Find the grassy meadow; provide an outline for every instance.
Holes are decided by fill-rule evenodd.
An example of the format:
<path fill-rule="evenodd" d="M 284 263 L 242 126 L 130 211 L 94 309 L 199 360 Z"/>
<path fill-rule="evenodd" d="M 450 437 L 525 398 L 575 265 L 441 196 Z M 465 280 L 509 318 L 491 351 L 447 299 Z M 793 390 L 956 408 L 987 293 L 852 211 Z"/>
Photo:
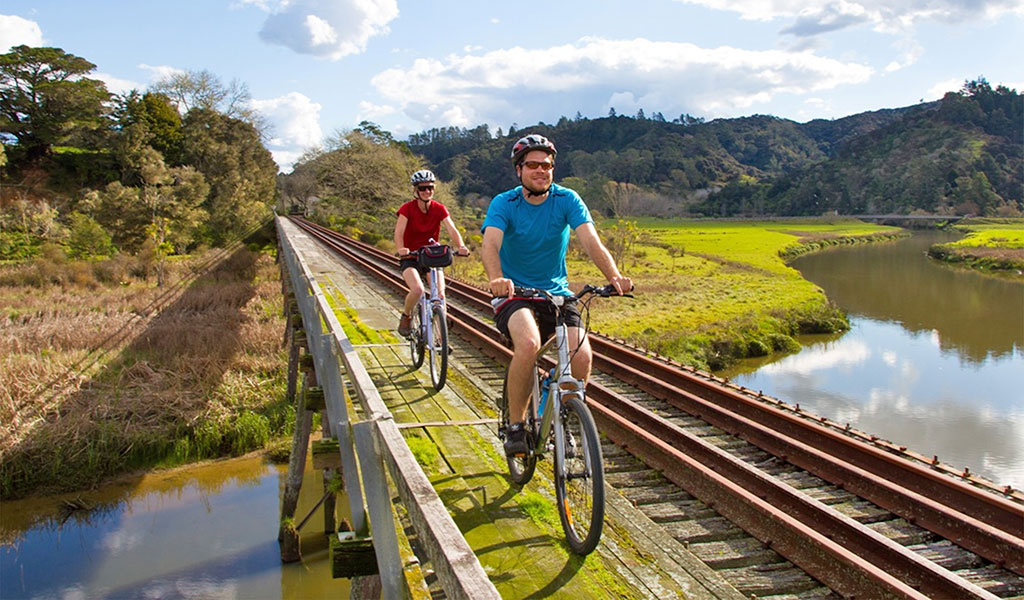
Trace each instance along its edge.
<path fill-rule="evenodd" d="M 763 221 L 669 221 L 644 219 L 636 222 L 637 240 L 618 262 L 622 271 L 636 282 L 636 298 L 596 300 L 591 315 L 593 329 L 608 335 L 623 338 L 684 363 L 707 369 L 719 369 L 739 358 L 796 350 L 800 346 L 793 337 L 798 334 L 841 331 L 849 327 L 844 314 L 830 304 L 821 290 L 786 264 L 787 258 L 828 245 L 886 240 L 906 234 L 898 228 L 873 225 L 854 220 L 818 219 Z M 604 281 L 597 270 L 587 261 L 577 258 L 570 267 L 571 280 Z M 616 247 L 613 222 L 598 225 L 610 248 Z"/>
<path fill-rule="evenodd" d="M 984 270 L 1006 270 L 1019 271 L 1024 270 L 1024 219 L 966 219 L 955 226 L 966 233 L 965 237 L 955 242 L 933 246 L 929 251 L 929 255 L 945 261 L 964 264 L 973 268 Z"/>
<path fill-rule="evenodd" d="M 92 485 L 104 477 L 138 469 L 180 464 L 200 459 L 242 453 L 262 447 L 272 436 L 288 431 L 294 422 L 293 409 L 284 403 L 287 356 L 282 344 L 284 323 L 279 273 L 272 254 L 239 244 L 228 250 L 212 250 L 170 261 L 165 268 L 165 285 L 158 287 L 153 265 L 123 257 L 90 262 L 66 261 L 55 251 L 28 264 L 0 266 L 0 420 L 5 424 L 0 439 L 0 493 L 6 499 L 39 492 L 78 489 Z"/>

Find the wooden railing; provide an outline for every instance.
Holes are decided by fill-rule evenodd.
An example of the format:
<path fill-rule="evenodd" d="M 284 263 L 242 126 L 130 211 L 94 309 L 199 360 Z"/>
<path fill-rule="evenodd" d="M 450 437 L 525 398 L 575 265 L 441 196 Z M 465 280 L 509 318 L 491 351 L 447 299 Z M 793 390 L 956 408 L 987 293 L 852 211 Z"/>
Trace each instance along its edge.
<path fill-rule="evenodd" d="M 279 257 L 287 272 L 303 322 L 309 351 L 313 357 L 317 379 L 324 392 L 329 431 L 338 439 L 343 479 L 350 504 L 353 530 L 357 533 L 371 531 L 381 583 L 381 598 L 400 598 L 409 596 L 401 558 L 386 469 L 415 530 L 419 540 L 448 598 L 501 598 L 419 465 L 327 301 L 322 288 L 295 246 L 295 241 L 305 235 L 285 219 L 278 217 L 276 223 L 279 240 Z M 350 382 L 362 410 L 363 420 L 355 421 L 346 402 L 344 377 Z"/>

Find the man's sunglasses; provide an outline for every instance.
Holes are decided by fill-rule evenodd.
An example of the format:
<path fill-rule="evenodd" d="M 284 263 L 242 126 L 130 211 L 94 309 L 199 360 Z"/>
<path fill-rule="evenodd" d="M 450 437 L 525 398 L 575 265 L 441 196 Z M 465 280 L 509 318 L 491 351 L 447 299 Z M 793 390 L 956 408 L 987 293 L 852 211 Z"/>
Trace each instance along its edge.
<path fill-rule="evenodd" d="M 436 186 L 430 185 L 424 185 L 422 186 L 417 186 L 417 190 L 421 191 L 434 190 Z"/>
<path fill-rule="evenodd" d="M 550 162 L 530 161 L 524 161 L 522 164 L 529 169 L 537 169 L 539 168 L 548 171 L 552 170 L 554 165 Z"/>

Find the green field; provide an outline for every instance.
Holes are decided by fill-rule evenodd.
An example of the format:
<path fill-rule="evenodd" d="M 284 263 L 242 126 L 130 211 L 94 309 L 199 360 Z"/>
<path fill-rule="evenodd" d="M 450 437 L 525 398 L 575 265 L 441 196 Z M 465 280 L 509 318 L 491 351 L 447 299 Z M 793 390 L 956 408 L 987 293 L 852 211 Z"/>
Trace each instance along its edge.
<path fill-rule="evenodd" d="M 625 339 L 697 367 L 718 369 L 739 358 L 764 355 L 776 351 L 792 351 L 799 347 L 794 338 L 796 334 L 841 331 L 849 326 L 844 315 L 830 304 L 819 287 L 803 279 L 784 259 L 828 245 L 883 240 L 906 234 L 898 228 L 872 225 L 855 220 L 833 219 L 785 219 L 766 221 L 672 221 L 646 219 L 635 221 L 639 238 L 619 262 L 621 271 L 634 279 L 637 288 L 635 300 L 601 300 L 591 313 L 593 330 Z M 603 281 L 597 269 L 586 260 L 575 258 L 569 267 L 572 282 Z M 604 238 L 614 221 L 598 224 Z"/>
<path fill-rule="evenodd" d="M 1024 219 L 970 219 L 957 224 L 956 228 L 966 233 L 964 238 L 953 243 L 935 245 L 929 251 L 929 255 L 938 259 L 956 263 L 961 263 L 976 269 L 1019 272 L 1024 269 Z"/>

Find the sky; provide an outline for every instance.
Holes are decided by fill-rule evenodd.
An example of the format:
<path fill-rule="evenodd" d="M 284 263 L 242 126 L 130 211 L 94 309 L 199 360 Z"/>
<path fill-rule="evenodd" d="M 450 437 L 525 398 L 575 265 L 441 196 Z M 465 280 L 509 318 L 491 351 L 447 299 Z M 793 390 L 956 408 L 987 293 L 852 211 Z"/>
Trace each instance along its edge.
<path fill-rule="evenodd" d="M 253 107 L 270 123 L 268 146 L 283 173 L 304 152 L 368 119 L 400 139 L 435 127 L 488 125 L 492 134 L 580 115 L 589 118 L 659 112 L 669 121 L 684 113 L 708 120 L 766 114 L 801 122 L 911 105 L 938 98 L 977 77 L 1021 91 L 1024 87 L 1024 0 L 554 0 L 550 2 L 496 2 L 489 0 L 179 0 L 173 3 L 132 0 L 4 0 L 0 5 L 0 53 L 15 45 L 58 47 L 97 65 L 90 77 L 104 81 L 111 92 L 142 91 L 173 72 L 210 70 L 225 84 L 235 81 L 248 85 Z"/>

